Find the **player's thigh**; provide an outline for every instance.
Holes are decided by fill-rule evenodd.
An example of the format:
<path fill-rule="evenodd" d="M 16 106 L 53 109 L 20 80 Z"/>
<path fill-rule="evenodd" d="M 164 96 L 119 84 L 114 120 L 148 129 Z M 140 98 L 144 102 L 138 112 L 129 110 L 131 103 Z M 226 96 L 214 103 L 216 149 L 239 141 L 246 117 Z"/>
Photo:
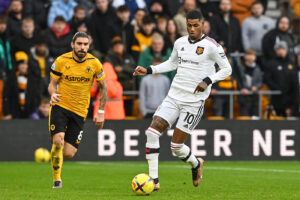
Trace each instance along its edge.
<path fill-rule="evenodd" d="M 152 128 L 156 129 L 161 132 L 163 132 L 167 127 L 171 128 L 171 127 L 177 119 L 180 113 L 179 108 L 179 107 L 174 100 L 168 97 L 166 97 L 160 106 L 159 106 L 154 114 L 153 120 L 151 126 Z"/>
<path fill-rule="evenodd" d="M 68 122 L 68 118 L 66 113 L 65 110 L 60 107 L 55 105 L 51 107 L 49 115 L 49 129 L 52 140 L 55 143 L 62 140 L 62 143 L 65 135 L 66 127 Z M 63 145 L 63 144 L 64 143 L 60 144 Z"/>
<path fill-rule="evenodd" d="M 201 101 L 201 103 L 194 106 L 193 104 L 189 105 L 182 105 L 179 118 L 175 127 L 182 131 L 188 134 L 191 134 L 194 129 L 200 121 L 202 117 L 203 114 L 205 101 Z"/>
<path fill-rule="evenodd" d="M 84 118 L 73 113 L 71 113 L 69 117 L 69 123 L 68 121 L 65 137 L 65 142 L 69 143 L 70 144 L 77 149 L 79 146 L 81 142 L 83 135 Z"/>

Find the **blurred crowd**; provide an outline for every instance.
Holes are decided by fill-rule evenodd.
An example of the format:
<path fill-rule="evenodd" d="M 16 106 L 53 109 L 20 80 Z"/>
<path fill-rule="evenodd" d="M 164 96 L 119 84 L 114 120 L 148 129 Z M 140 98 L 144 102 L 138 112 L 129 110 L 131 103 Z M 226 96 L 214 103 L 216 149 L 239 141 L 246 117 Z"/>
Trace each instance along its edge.
<path fill-rule="evenodd" d="M 263 96 L 262 102 L 263 114 L 267 117 L 274 116 L 285 117 L 300 116 L 300 52 L 299 48 L 300 40 L 300 0 L 286 0 L 272 1 L 280 13 L 278 18 L 270 17 L 265 14 L 271 0 L 162 0 L 0 0 L 0 119 L 30 118 L 35 119 L 48 118 L 49 108 L 49 95 L 47 91 L 50 68 L 56 57 L 71 50 L 70 42 L 73 34 L 79 31 L 89 33 L 91 43 L 89 51 L 102 62 L 104 70 L 107 76 L 108 92 L 108 98 L 105 113 L 105 119 L 146 118 L 151 118 L 157 107 L 165 97 L 175 75 L 176 71 L 161 74 L 135 78 L 131 75 L 137 65 L 145 67 L 158 64 L 168 59 L 171 53 L 174 41 L 178 38 L 187 34 L 185 17 L 187 12 L 196 9 L 200 10 L 205 18 L 203 29 L 204 33 L 222 45 L 233 68 L 233 74 L 225 80 L 214 84 L 206 110 L 206 117 L 219 117 L 224 119 L 229 117 L 229 108 L 230 100 L 228 95 L 217 95 L 221 91 L 240 91 L 240 95 L 235 96 L 234 100 L 235 104 L 234 111 L 234 116 L 259 117 L 260 101 L 258 93 L 263 90 L 280 91 L 280 95 Z M 91 104 L 88 117 L 92 117 L 97 109 L 99 96 L 95 82 L 91 90 Z M 215 65 L 217 71 L 219 66 Z"/>

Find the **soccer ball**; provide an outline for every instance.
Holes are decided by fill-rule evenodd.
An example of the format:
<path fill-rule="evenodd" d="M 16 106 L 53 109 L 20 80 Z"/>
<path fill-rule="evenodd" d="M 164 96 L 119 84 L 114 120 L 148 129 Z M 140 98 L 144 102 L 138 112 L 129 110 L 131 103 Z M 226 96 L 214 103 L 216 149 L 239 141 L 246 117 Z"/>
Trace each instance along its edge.
<path fill-rule="evenodd" d="M 143 173 L 135 176 L 132 181 L 132 188 L 134 192 L 138 195 L 149 195 L 152 191 L 153 193 L 154 187 L 154 182 L 152 178 L 148 175 Z"/>
<path fill-rule="evenodd" d="M 50 154 L 48 150 L 44 148 L 38 148 L 37 150 L 36 148 L 34 155 L 35 153 L 35 161 L 38 162 L 48 162 L 50 159 Z"/>

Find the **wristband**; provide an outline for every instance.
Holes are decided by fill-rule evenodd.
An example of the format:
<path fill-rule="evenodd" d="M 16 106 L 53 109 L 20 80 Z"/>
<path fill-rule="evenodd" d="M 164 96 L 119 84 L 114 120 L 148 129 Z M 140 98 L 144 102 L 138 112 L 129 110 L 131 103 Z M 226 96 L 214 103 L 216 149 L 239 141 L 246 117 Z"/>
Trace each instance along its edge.
<path fill-rule="evenodd" d="M 98 113 L 103 114 L 104 114 L 104 110 L 98 110 Z"/>
<path fill-rule="evenodd" d="M 204 82 L 208 85 L 212 84 L 212 82 L 210 78 L 208 77 L 207 77 L 203 79 L 203 83 Z"/>
<path fill-rule="evenodd" d="M 147 69 L 146 67 L 147 71 L 147 74 L 152 74 L 152 69 L 150 65 Z"/>

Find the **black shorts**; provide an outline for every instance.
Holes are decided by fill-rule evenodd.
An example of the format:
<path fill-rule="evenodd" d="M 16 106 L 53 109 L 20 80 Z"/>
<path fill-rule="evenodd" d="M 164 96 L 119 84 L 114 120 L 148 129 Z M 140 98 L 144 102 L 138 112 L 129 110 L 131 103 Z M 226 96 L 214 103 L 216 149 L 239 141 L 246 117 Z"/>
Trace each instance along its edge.
<path fill-rule="evenodd" d="M 52 136 L 60 132 L 64 132 L 65 136 L 64 140 L 72 145 L 76 148 L 78 148 L 82 138 L 83 134 L 83 127 L 85 119 L 82 117 L 72 112 L 57 105 L 53 105 L 55 106 L 52 106 L 49 118 L 49 125 L 50 135 Z"/>

